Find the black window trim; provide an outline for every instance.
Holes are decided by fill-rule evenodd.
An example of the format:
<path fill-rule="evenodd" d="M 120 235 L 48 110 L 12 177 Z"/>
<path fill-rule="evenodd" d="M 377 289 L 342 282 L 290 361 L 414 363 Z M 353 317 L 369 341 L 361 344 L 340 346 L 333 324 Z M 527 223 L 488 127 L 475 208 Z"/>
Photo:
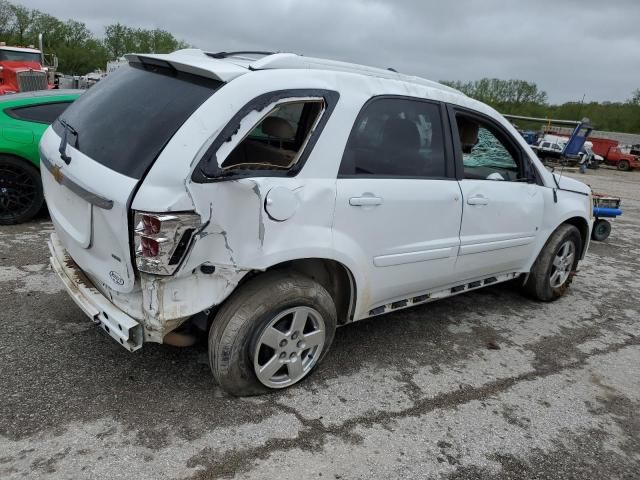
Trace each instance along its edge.
<path fill-rule="evenodd" d="M 332 113 L 339 99 L 339 93 L 333 90 L 321 89 L 287 89 L 268 92 L 258 96 L 246 103 L 232 118 L 221 131 L 199 161 L 191 176 L 191 180 L 195 183 L 210 183 L 256 177 L 295 177 L 303 168 Z M 262 112 L 269 106 L 282 100 L 296 98 L 312 98 L 323 99 L 325 103 L 325 108 L 315 128 L 308 140 L 296 163 L 287 170 L 256 169 L 246 169 L 220 168 L 216 154 L 223 143 L 231 140 L 239 130 L 241 121 L 253 111 Z"/>
<path fill-rule="evenodd" d="M 26 105 L 10 107 L 5 108 L 3 111 L 6 115 L 16 120 L 32 123 L 38 123 L 48 125 L 50 125 L 56 121 L 50 122 L 35 120 L 28 119 L 21 117 L 14 112 L 21 110 L 44 105 L 61 104 L 66 104 L 71 105 L 75 100 L 55 100 L 57 101 L 45 102 L 33 103 Z"/>
<path fill-rule="evenodd" d="M 542 177 L 538 172 L 528 155 L 521 146 L 505 128 L 493 118 L 475 110 L 452 104 L 447 104 L 447 108 L 449 113 L 449 120 L 456 166 L 456 175 L 458 180 L 465 180 L 464 175 L 464 170 L 463 155 L 460 142 L 455 140 L 459 138 L 456 116 L 459 113 L 485 123 L 489 124 L 503 135 L 518 155 L 520 173 L 523 178 L 530 178 L 534 181 L 520 183 L 534 183 L 544 187 Z M 510 183 L 518 183 L 512 181 Z"/>
<path fill-rule="evenodd" d="M 342 153 L 337 178 L 340 179 L 405 179 L 428 180 L 456 180 L 456 167 L 453 154 L 451 132 L 448 123 L 447 108 L 445 103 L 440 101 L 419 97 L 391 94 L 375 95 L 368 99 L 361 108 L 357 115 Z M 445 160 L 445 176 L 417 176 L 385 175 L 341 174 L 340 169 L 349 143 L 357 128 L 366 108 L 372 103 L 385 99 L 389 99 L 406 100 L 432 104 L 439 107 L 440 113 L 441 129 L 443 133 L 443 145 Z"/>

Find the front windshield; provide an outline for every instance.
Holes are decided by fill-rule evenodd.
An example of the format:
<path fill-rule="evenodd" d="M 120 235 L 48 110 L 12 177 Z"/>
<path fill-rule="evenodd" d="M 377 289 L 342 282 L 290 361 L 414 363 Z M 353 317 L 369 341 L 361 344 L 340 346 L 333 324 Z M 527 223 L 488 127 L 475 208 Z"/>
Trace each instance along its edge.
<path fill-rule="evenodd" d="M 40 63 L 41 59 L 40 53 L 35 52 L 31 52 L 8 50 L 0 50 L 0 61 L 14 61 L 31 62 L 35 62 Z"/>

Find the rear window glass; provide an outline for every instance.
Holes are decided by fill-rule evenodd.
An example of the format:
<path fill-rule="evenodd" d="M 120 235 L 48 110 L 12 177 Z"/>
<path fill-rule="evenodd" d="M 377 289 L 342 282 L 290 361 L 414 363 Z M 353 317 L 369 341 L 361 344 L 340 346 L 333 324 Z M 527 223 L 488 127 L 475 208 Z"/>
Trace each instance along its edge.
<path fill-rule="evenodd" d="M 68 126 L 67 138 L 69 143 L 94 160 L 111 169 L 133 178 L 140 179 L 158 156 L 166 144 L 193 112 L 221 86 L 221 82 L 175 71 L 169 68 L 155 66 L 146 68 L 137 63 L 121 68 L 110 74 L 80 97 L 54 124 L 54 129 L 61 137 L 65 129 L 63 123 Z"/>
<path fill-rule="evenodd" d="M 7 111 L 9 115 L 17 119 L 49 124 L 50 124 L 65 111 L 72 102 L 58 102 L 54 103 L 48 103 L 37 105 L 33 105 L 25 107 L 14 108 Z"/>

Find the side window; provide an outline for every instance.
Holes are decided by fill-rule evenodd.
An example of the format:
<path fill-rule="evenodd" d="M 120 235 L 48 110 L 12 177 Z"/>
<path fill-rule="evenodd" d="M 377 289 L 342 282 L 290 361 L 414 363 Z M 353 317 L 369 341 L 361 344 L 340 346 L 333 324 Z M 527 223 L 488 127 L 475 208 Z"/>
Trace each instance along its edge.
<path fill-rule="evenodd" d="M 543 142 L 542 145 L 543 148 L 550 148 L 551 146 L 552 145 L 548 142 Z"/>
<path fill-rule="evenodd" d="M 396 177 L 446 177 L 446 160 L 440 105 L 423 101 L 398 98 L 380 98 L 367 104 L 360 113 L 352 130 L 344 152 L 339 172 L 340 176 L 363 177 L 373 176 Z"/>
<path fill-rule="evenodd" d="M 10 109 L 7 113 L 15 118 L 23 120 L 49 124 L 53 123 L 66 109 L 72 102 L 55 102 Z"/>
<path fill-rule="evenodd" d="M 258 168 L 263 169 L 286 170 L 292 167 L 298 160 L 314 128 L 317 124 L 325 107 L 324 100 L 312 100 L 296 101 L 279 104 L 264 117 L 260 121 L 234 149 L 221 165 L 222 169 Z"/>
<path fill-rule="evenodd" d="M 516 181 L 520 179 L 520 157 L 515 146 L 506 138 L 506 134 L 491 124 L 473 117 L 458 114 L 456 118 L 463 155 L 464 173 L 464 179 L 511 181 Z"/>

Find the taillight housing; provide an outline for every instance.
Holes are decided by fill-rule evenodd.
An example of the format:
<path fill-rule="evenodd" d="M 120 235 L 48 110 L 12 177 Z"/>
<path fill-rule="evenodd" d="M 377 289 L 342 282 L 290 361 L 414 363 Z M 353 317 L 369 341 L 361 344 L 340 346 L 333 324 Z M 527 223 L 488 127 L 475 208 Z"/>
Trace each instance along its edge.
<path fill-rule="evenodd" d="M 175 272 L 190 246 L 193 235 L 201 226 L 200 216 L 193 213 L 163 213 L 134 212 L 134 234 L 136 266 L 140 272 L 162 275 L 170 275 Z"/>

